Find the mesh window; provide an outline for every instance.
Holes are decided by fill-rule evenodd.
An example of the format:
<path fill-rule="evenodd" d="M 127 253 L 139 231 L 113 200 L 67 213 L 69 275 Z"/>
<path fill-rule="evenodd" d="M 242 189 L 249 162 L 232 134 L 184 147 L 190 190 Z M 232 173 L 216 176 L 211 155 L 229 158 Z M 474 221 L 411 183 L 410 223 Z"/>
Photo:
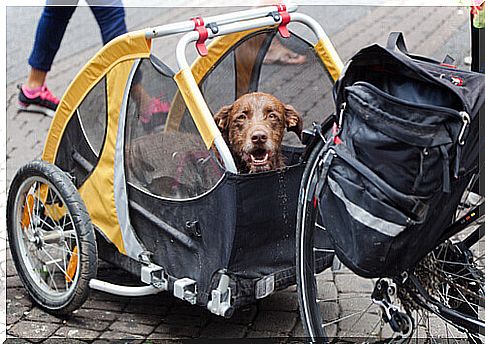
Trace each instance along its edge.
<path fill-rule="evenodd" d="M 96 165 L 105 139 L 107 115 L 106 110 L 106 82 L 104 77 L 98 83 L 87 95 L 76 110 L 66 127 L 60 145 L 56 158 L 56 165 L 65 171 L 69 172 L 75 179 L 75 185 L 79 188 L 87 178 Z"/>
<path fill-rule="evenodd" d="M 259 91 L 273 94 L 286 104 L 290 104 L 302 115 L 304 128 L 309 128 L 313 122 L 322 123 L 334 110 L 332 94 L 333 81 L 327 72 L 320 59 L 316 54 L 312 46 L 293 33 L 286 40 L 277 35 L 273 36 L 271 46 L 267 53 L 269 58 L 272 50 L 277 52 L 276 56 L 282 56 L 283 60 L 270 63 L 268 58 L 261 68 L 259 83 Z M 286 64 L 282 63 L 290 52 L 306 56 L 305 62 L 300 64 Z M 299 140 L 296 135 L 288 133 L 283 142 L 288 145 L 300 145 Z"/>
<path fill-rule="evenodd" d="M 203 96 L 211 111 L 214 115 L 222 106 L 232 103 L 235 99 L 235 93 L 236 95 L 235 86 L 236 78 L 234 64 L 234 52 L 230 52 L 210 74 L 210 77 L 206 78 L 203 81 L 200 86 Z"/>
<path fill-rule="evenodd" d="M 172 72 L 159 60 L 153 56 L 149 59 L 143 59 L 134 77 L 131 88 L 128 103 L 125 139 L 125 163 L 127 180 L 130 184 L 156 195 L 174 199 L 184 199 L 196 196 L 204 193 L 212 188 L 222 176 L 223 171 L 207 149 L 189 113 L 172 77 Z"/>
<path fill-rule="evenodd" d="M 79 119 L 89 145 L 91 149 L 96 156 L 99 156 L 103 143 L 105 135 L 107 115 L 106 114 L 106 88 L 105 79 L 104 79 L 96 85 L 90 92 L 87 97 L 83 100 L 78 109 L 78 113 Z"/>
<path fill-rule="evenodd" d="M 272 94 L 286 104 L 292 105 L 302 116 L 304 128 L 311 127 L 312 122 L 321 122 L 331 114 L 334 108 L 332 94 L 333 81 L 313 49 L 312 45 L 292 32 L 289 39 L 284 39 L 274 30 L 266 30 L 250 35 L 238 44 L 218 62 L 216 66 L 207 74 L 200 86 L 211 111 L 215 113 L 224 105 L 228 105 L 235 101 L 238 97 L 246 93 L 258 91 Z M 283 143 L 288 146 L 302 146 L 296 134 L 286 132 Z M 291 57 L 297 54 L 304 56 L 302 63 L 292 64 Z"/>

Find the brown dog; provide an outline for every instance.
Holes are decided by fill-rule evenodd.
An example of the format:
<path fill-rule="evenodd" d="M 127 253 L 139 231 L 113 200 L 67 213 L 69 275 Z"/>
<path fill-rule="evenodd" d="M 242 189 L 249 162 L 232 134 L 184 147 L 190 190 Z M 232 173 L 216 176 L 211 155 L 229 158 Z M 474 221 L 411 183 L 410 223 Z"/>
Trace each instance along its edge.
<path fill-rule="evenodd" d="M 257 92 L 243 95 L 232 104 L 223 107 L 214 115 L 214 119 L 220 130 L 234 157 L 239 173 L 252 173 L 273 170 L 284 166 L 283 157 L 281 151 L 281 146 L 285 127 L 289 131 L 294 131 L 300 138 L 303 126 L 301 117 L 291 105 L 286 105 L 270 94 Z"/>

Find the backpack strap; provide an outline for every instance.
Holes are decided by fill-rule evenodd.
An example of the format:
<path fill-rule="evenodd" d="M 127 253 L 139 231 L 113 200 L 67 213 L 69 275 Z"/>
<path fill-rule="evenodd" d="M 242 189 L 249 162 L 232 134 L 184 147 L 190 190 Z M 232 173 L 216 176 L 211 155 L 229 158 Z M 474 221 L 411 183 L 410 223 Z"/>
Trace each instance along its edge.
<path fill-rule="evenodd" d="M 389 35 L 386 46 L 387 49 L 395 51 L 396 49 L 407 55 L 408 55 L 408 51 L 405 43 L 404 36 L 402 32 L 391 32 Z"/>

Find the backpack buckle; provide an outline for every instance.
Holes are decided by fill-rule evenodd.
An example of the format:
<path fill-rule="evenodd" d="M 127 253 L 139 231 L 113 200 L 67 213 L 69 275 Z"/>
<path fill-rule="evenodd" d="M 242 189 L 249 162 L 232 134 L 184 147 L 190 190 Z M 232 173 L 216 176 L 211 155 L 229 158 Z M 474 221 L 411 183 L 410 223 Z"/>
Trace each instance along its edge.
<path fill-rule="evenodd" d="M 346 108 L 346 102 L 343 102 L 340 107 L 340 110 L 338 115 L 336 119 L 337 127 L 337 132 L 334 134 L 337 136 L 341 133 L 343 122 L 343 118 L 344 112 Z"/>
<path fill-rule="evenodd" d="M 466 130 L 471 121 L 470 117 L 467 112 L 463 111 L 461 111 L 460 114 L 462 118 L 463 124 L 458 137 L 458 144 L 460 145 L 464 145 L 465 143 L 464 137 L 465 135 Z"/>

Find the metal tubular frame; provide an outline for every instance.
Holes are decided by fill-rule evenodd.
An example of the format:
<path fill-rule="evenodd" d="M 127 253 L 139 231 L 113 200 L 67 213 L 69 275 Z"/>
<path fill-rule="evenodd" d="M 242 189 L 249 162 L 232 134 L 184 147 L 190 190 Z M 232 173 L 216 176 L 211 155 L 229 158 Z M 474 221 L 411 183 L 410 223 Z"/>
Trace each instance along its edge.
<path fill-rule="evenodd" d="M 215 33 L 211 30 L 208 31 L 208 37 L 209 39 L 224 35 L 253 29 L 268 26 L 276 25 L 281 23 L 281 17 L 277 20 L 268 14 L 274 11 L 275 7 L 263 8 L 258 13 L 266 14 L 266 16 L 238 22 L 232 22 L 228 19 L 222 21 L 228 23 L 219 26 L 220 23 L 211 21 L 216 17 L 207 19 L 207 23 L 214 23 L 219 27 Z M 292 13 L 290 15 L 291 21 L 299 22 L 307 26 L 315 35 L 317 39 L 322 40 L 327 48 L 333 55 L 338 56 L 328 37 L 322 27 L 312 18 L 304 14 Z M 199 32 L 193 31 L 183 36 L 178 43 L 176 49 L 176 58 L 179 70 L 189 70 L 190 68 L 185 55 L 187 46 L 191 43 L 199 40 Z M 222 159 L 227 170 L 233 173 L 238 173 L 232 156 L 226 143 L 221 136 L 217 136 L 214 140 L 214 145 L 219 152 Z M 202 97 L 201 93 L 199 89 L 192 90 L 194 95 Z M 238 12 L 235 12 L 231 18 L 240 18 L 243 16 L 237 16 Z M 192 73 L 187 74 L 193 79 Z M 208 109 L 200 109 L 205 112 Z M 192 81 L 195 83 L 195 79 Z"/>
<path fill-rule="evenodd" d="M 217 30 L 208 29 L 208 39 L 214 38 L 220 36 L 267 26 L 275 26 L 281 23 L 281 16 L 274 16 L 270 14 L 279 12 L 280 6 L 268 6 L 259 8 L 224 14 L 216 16 L 203 18 L 206 27 L 217 27 Z M 146 38 L 151 39 L 161 37 L 173 34 L 187 32 L 179 41 L 176 48 L 176 58 L 179 71 L 186 70 L 191 71 L 185 55 L 187 46 L 191 43 L 199 40 L 199 33 L 193 29 L 197 26 L 193 20 L 189 20 L 183 22 L 165 25 L 152 28 L 146 31 Z M 294 13 L 297 9 L 297 5 L 287 5 L 286 10 L 290 15 L 290 21 L 299 22 L 310 28 L 318 39 L 323 41 L 328 50 L 337 55 L 335 50 L 324 30 L 314 19 L 304 14 Z M 219 153 L 227 171 L 237 174 L 237 170 L 231 153 L 226 143 L 220 134 L 214 138 L 213 144 Z M 202 95 L 199 89 L 193 89 L 191 97 L 203 99 Z M 210 113 L 206 104 L 200 104 L 201 107 L 200 112 L 204 114 Z M 197 84 L 194 79 L 192 73 L 187 73 L 190 83 Z M 210 119 L 204 118 L 204 122 Z"/>
<path fill-rule="evenodd" d="M 252 19 L 261 18 L 266 16 L 272 12 L 278 11 L 278 7 L 276 6 L 269 6 L 247 10 L 235 12 L 214 16 L 204 18 L 204 22 L 208 25 L 213 23 L 219 26 Z M 191 20 L 187 21 L 159 26 L 151 28 L 146 31 L 146 37 L 151 39 L 168 35 L 193 31 L 195 27 L 195 23 Z M 297 5 L 289 4 L 285 6 L 289 13 L 297 11 Z"/>
<path fill-rule="evenodd" d="M 273 16 L 272 13 L 278 13 L 280 7 L 276 5 L 224 14 L 216 16 L 203 18 L 206 27 L 217 27 L 217 30 L 208 29 L 208 39 L 214 38 L 220 36 L 267 26 L 275 26 L 281 23 L 281 16 Z M 192 42 L 196 42 L 199 38 L 199 33 L 193 29 L 197 26 L 193 20 L 189 20 L 183 22 L 165 25 L 152 28 L 146 31 L 146 38 L 151 39 L 161 37 L 173 34 L 187 32 L 179 41 L 176 48 L 176 58 L 179 70 L 191 70 L 185 55 L 187 46 Z M 318 38 L 329 44 L 329 50 L 336 52 L 322 27 L 313 19 L 307 15 L 294 13 L 297 9 L 297 5 L 287 5 L 286 10 L 290 15 L 290 21 L 300 22 L 310 28 Z M 226 143 L 220 135 L 214 138 L 213 144 L 218 151 L 227 171 L 234 173 L 238 173 L 231 153 Z M 199 89 L 192 89 L 192 96 L 198 98 L 203 98 Z M 200 113 L 210 113 L 206 104 L 200 104 L 201 108 Z M 191 83 L 196 83 L 191 73 L 187 73 Z"/>

